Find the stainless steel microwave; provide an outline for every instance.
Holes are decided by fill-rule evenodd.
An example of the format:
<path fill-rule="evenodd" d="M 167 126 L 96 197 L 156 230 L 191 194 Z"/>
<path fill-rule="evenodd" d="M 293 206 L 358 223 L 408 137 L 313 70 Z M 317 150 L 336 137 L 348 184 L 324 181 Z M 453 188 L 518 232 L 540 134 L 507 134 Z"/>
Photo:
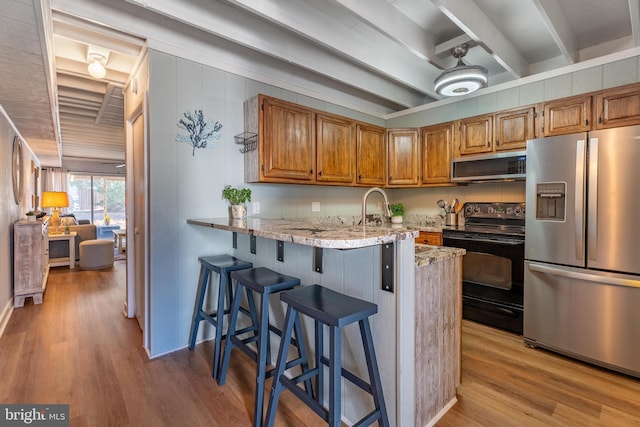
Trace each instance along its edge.
<path fill-rule="evenodd" d="M 473 155 L 452 159 L 452 182 L 482 182 L 500 180 L 524 180 L 526 176 L 526 151 L 514 151 L 477 155 Z"/>

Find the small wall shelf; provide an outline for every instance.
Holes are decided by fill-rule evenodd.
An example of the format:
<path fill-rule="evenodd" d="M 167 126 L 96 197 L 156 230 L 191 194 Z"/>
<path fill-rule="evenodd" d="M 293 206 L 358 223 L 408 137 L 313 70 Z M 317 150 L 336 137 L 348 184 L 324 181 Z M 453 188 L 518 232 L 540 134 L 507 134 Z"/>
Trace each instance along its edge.
<path fill-rule="evenodd" d="M 254 150 L 257 148 L 257 134 L 252 132 L 245 132 L 234 136 L 235 142 L 244 146 L 238 150 L 243 154 Z"/>

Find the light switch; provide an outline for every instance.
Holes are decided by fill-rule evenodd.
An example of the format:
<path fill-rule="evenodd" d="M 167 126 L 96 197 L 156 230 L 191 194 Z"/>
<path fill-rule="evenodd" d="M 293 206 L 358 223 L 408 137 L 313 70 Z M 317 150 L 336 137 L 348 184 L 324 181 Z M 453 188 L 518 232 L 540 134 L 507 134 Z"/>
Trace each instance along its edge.
<path fill-rule="evenodd" d="M 320 212 L 320 202 L 312 202 L 312 212 Z"/>
<path fill-rule="evenodd" d="M 252 202 L 252 213 L 255 214 L 260 214 L 260 203 L 258 202 Z"/>

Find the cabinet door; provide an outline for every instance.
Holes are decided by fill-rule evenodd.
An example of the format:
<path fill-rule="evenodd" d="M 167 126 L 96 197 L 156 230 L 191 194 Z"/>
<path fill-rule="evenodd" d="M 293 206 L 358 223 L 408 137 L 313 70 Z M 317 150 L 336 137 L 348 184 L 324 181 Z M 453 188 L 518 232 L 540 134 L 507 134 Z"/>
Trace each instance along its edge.
<path fill-rule="evenodd" d="M 453 123 L 445 123 L 443 124 L 426 127 L 422 129 L 422 183 L 426 184 L 450 183 L 451 156 L 453 133 Z"/>
<path fill-rule="evenodd" d="M 313 181 L 315 177 L 314 172 L 315 159 L 314 128 L 313 111 L 302 106 L 275 99 L 264 97 L 262 107 L 264 136 L 262 140 L 261 165 L 261 177 L 275 182 L 290 181 L 296 182 L 303 181 Z"/>
<path fill-rule="evenodd" d="M 355 122 L 346 118 L 317 112 L 316 117 L 316 181 L 321 182 L 331 182 L 349 184 L 354 183 L 355 169 Z"/>
<path fill-rule="evenodd" d="M 387 154 L 386 129 L 380 127 L 358 124 L 357 127 L 356 175 L 356 182 L 358 185 L 375 186 L 384 186 L 387 181 L 386 175 L 387 167 Z"/>
<path fill-rule="evenodd" d="M 460 144 L 459 149 L 460 155 L 488 153 L 493 151 L 493 115 L 484 115 L 460 120 L 459 125 L 460 138 L 459 140 Z"/>
<path fill-rule="evenodd" d="M 419 182 L 419 154 L 418 131 L 414 129 L 394 129 L 388 131 L 387 135 L 388 147 L 388 185 L 397 186 L 416 186 Z"/>
<path fill-rule="evenodd" d="M 535 138 L 534 125 L 534 116 L 535 112 L 533 107 L 503 112 L 495 115 L 495 134 L 494 145 L 495 151 L 509 150 L 526 149 L 526 140 Z"/>
<path fill-rule="evenodd" d="M 544 104 L 544 110 L 543 114 L 544 120 L 544 124 L 543 128 L 544 136 L 549 136 L 589 131 L 591 129 L 590 125 L 591 109 L 592 100 L 591 96 L 581 96 L 549 102 Z"/>
<path fill-rule="evenodd" d="M 613 127 L 635 125 L 640 124 L 640 85 L 634 85 L 632 88 L 628 87 L 610 90 L 596 96 L 597 120 L 596 129 L 604 129 Z"/>

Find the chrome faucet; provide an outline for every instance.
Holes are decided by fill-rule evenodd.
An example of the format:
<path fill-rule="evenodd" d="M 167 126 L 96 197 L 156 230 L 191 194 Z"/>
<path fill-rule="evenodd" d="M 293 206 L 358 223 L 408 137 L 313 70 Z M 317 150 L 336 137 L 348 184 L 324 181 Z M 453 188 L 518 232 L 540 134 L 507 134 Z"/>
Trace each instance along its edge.
<path fill-rule="evenodd" d="M 373 192 L 378 192 L 382 195 L 384 199 L 384 203 L 385 215 L 387 217 L 391 217 L 391 213 L 388 198 L 385 192 L 381 188 L 375 187 L 368 190 L 364 195 L 362 201 L 362 212 L 361 223 L 364 227 L 366 224 L 366 204 L 368 196 Z"/>

